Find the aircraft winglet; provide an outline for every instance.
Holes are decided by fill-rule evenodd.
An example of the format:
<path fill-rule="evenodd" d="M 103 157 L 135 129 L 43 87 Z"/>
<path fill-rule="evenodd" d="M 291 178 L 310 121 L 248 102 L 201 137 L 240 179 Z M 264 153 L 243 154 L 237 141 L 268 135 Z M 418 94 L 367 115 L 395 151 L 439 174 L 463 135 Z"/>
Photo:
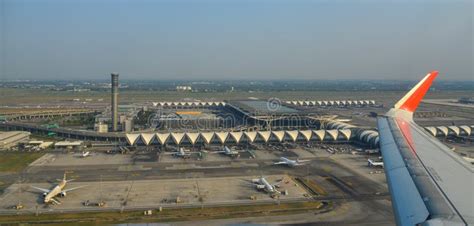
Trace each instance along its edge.
<path fill-rule="evenodd" d="M 437 76 L 438 75 L 438 71 L 433 71 L 428 74 L 415 86 L 399 101 L 395 104 L 394 108 L 404 110 L 413 113 L 416 109 L 430 87 L 432 83 Z"/>

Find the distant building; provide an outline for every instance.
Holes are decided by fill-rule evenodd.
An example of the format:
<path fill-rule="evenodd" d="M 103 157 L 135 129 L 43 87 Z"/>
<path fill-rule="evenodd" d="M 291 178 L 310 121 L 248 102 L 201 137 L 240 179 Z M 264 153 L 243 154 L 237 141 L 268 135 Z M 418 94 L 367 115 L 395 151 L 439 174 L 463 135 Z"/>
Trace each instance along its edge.
<path fill-rule="evenodd" d="M 192 87 L 190 86 L 176 86 L 176 90 L 179 91 L 192 91 Z"/>
<path fill-rule="evenodd" d="M 123 126 L 123 130 L 126 132 L 130 132 L 133 131 L 133 120 L 131 119 L 126 119 L 124 122 Z"/>
<path fill-rule="evenodd" d="M 0 149 L 8 149 L 15 146 L 20 142 L 24 142 L 28 140 L 29 140 L 31 132 L 17 131 L 10 131 L 8 132 L 0 132 Z"/>
<path fill-rule="evenodd" d="M 99 133 L 107 133 L 108 131 L 108 125 L 104 123 L 100 122 L 98 124 L 97 122 L 94 126 L 95 131 L 97 131 Z"/>
<path fill-rule="evenodd" d="M 126 119 L 127 121 L 127 116 L 125 115 L 120 115 L 119 118 L 119 122 L 120 124 L 124 124 L 125 122 Z"/>
<path fill-rule="evenodd" d="M 53 145 L 53 142 L 46 142 L 38 140 L 33 140 L 35 141 L 30 141 L 25 144 L 27 145 L 34 146 L 39 148 L 39 150 L 42 150 L 48 148 Z"/>
<path fill-rule="evenodd" d="M 54 145 L 55 148 L 59 148 L 74 149 L 81 149 L 83 142 L 81 141 L 58 141 L 60 142 L 56 142 Z"/>

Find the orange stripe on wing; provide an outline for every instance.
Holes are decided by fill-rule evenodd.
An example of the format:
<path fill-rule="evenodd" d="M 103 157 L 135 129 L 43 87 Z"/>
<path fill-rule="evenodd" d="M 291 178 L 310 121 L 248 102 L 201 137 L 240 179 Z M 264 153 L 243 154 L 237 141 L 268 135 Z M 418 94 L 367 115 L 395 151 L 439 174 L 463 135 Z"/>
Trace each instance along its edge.
<path fill-rule="evenodd" d="M 432 83 L 437 76 L 438 75 L 438 71 L 434 71 L 429 74 L 428 75 L 426 80 L 424 80 L 422 84 L 419 84 L 419 86 L 408 98 L 399 108 L 410 112 L 414 112 L 430 87 Z"/>

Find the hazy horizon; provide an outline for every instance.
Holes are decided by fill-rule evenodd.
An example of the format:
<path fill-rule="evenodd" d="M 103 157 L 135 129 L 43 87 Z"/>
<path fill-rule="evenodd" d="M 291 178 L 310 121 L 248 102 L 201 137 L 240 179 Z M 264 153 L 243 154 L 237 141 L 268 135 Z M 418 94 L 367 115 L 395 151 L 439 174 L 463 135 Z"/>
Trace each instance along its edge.
<path fill-rule="evenodd" d="M 221 78 L 201 79 L 198 78 L 194 79 L 179 79 L 157 78 L 125 78 L 119 77 L 119 81 L 122 82 L 132 81 L 135 82 L 146 81 L 161 82 L 159 81 L 168 82 L 235 82 L 295 82 L 295 83 L 308 81 L 313 82 L 322 81 L 335 82 L 339 81 L 346 82 L 358 82 L 356 81 L 365 82 L 371 81 L 376 82 L 419 82 L 424 75 L 421 75 L 420 78 L 406 79 L 370 79 L 346 78 L 336 79 L 324 78 L 320 79 L 302 78 L 290 79 L 278 78 L 274 79 L 270 78 L 266 79 L 252 79 L 248 78 L 244 79 L 219 79 Z M 110 75 L 104 75 L 105 78 L 86 78 L 80 79 L 76 78 L 68 79 L 42 79 L 28 78 L 8 79 L 4 79 L 0 80 L 0 82 L 16 82 L 27 81 L 50 82 L 101 82 L 110 83 Z M 458 83 L 467 82 L 474 82 L 472 79 L 443 79 L 436 79 L 436 82 Z"/>
<path fill-rule="evenodd" d="M 154 1 L 140 0 L 136 1 L 80 0 L 65 1 L 53 0 L 2 0 L 0 4 L 0 66 L 0 77 L 3 81 L 20 79 L 41 80 L 108 80 L 111 72 L 119 72 L 122 80 L 188 80 L 192 81 L 219 80 L 275 81 L 292 80 L 390 80 L 407 81 L 418 80 L 432 70 L 440 71 L 439 79 L 448 81 L 473 80 L 473 32 L 472 1 L 464 0 L 449 1 L 407 0 L 398 1 L 352 0 L 328 1 L 291 1 L 287 0 L 267 1 L 228 0 L 224 1 L 210 0 L 196 1 L 188 0 L 176 1 L 166 0 Z"/>

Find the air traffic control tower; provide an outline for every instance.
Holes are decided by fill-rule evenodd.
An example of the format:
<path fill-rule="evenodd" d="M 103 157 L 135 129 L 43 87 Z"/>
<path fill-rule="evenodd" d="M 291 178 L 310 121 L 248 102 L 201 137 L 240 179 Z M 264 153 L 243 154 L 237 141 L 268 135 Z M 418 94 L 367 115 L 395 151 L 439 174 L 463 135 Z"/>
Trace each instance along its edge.
<path fill-rule="evenodd" d="M 118 87 L 119 85 L 118 80 L 119 74 L 117 73 L 111 73 L 111 106 L 112 126 L 112 131 L 118 131 Z"/>

